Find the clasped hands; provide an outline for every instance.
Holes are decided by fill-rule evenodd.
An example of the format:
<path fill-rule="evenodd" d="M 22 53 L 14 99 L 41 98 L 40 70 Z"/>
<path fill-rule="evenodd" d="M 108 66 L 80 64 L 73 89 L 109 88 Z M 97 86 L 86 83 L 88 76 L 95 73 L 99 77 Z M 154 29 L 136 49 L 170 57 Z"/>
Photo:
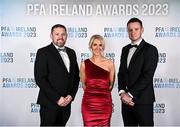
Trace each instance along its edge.
<path fill-rule="evenodd" d="M 64 107 L 68 105 L 72 100 L 72 99 L 71 95 L 67 95 L 66 97 L 62 97 L 62 95 L 60 98 L 57 102 L 58 105 L 62 107 Z"/>
<path fill-rule="evenodd" d="M 134 106 L 135 102 L 134 104 L 132 97 L 127 93 L 121 93 L 121 94 L 120 98 L 122 102 L 130 106 Z"/>

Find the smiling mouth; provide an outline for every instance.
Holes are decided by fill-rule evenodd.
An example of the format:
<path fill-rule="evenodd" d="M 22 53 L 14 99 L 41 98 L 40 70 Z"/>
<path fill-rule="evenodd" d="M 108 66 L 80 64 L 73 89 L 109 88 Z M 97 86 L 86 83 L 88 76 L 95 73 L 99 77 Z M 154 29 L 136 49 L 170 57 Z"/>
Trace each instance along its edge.
<path fill-rule="evenodd" d="M 57 39 L 57 41 L 64 41 L 64 39 Z"/>

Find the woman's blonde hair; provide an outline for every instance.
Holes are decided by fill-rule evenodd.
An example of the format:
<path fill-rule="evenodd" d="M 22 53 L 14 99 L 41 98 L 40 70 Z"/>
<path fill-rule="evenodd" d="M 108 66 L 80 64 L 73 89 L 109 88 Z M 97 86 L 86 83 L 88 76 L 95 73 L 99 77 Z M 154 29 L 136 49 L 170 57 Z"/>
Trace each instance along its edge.
<path fill-rule="evenodd" d="M 94 40 L 97 39 L 102 43 L 102 47 L 104 51 L 105 47 L 105 41 L 103 37 L 100 35 L 96 34 L 94 35 L 90 38 L 89 45 L 89 49 L 91 50 Z"/>

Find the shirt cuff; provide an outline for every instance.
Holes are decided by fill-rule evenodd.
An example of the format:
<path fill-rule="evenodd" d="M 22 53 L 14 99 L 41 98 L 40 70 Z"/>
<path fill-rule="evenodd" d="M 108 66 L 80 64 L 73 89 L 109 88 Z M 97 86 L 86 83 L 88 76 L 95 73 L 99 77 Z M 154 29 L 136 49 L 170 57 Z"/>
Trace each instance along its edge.
<path fill-rule="evenodd" d="M 125 90 L 120 90 L 119 92 L 119 96 L 123 93 L 125 93 Z"/>
<path fill-rule="evenodd" d="M 132 98 L 133 98 L 132 94 L 129 92 L 128 91 L 128 95 Z"/>

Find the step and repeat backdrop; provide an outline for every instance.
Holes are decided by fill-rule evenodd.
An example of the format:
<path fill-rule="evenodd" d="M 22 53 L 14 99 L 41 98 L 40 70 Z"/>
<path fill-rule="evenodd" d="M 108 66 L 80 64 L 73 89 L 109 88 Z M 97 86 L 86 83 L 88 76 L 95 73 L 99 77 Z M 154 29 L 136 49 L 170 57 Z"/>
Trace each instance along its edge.
<path fill-rule="evenodd" d="M 118 95 L 117 84 L 117 75 L 120 62 L 121 48 L 130 42 L 127 35 L 126 24 L 129 19 L 133 17 L 139 17 L 143 22 L 145 30 L 142 37 L 148 42 L 156 46 L 159 52 L 159 60 L 157 69 L 154 78 L 154 86 L 156 97 L 156 101 L 154 104 L 154 116 L 155 126 L 176 126 L 180 125 L 180 99 L 180 47 L 179 49 L 180 41 L 180 7 L 180 0 L 120 0 L 37 0 L 1 0 L 0 3 L 0 64 L 0 126 L 39 126 L 40 121 L 39 114 L 39 110 L 40 108 L 36 101 L 39 89 L 36 84 L 34 78 L 34 65 L 37 49 L 47 45 L 51 43 L 50 32 L 52 26 L 58 23 L 63 24 L 67 27 L 68 33 L 68 39 L 66 45 L 76 50 L 78 63 L 92 56 L 88 48 L 88 41 L 93 34 L 101 34 L 105 39 L 106 43 L 106 47 L 104 55 L 115 63 L 116 69 L 116 78 L 114 88 L 112 92 L 113 100 L 113 112 L 111 122 L 111 126 L 122 126 L 123 124 L 121 113 L 121 103 Z M 72 104 L 72 113 L 67 125 L 70 126 L 83 126 L 81 111 L 81 104 L 83 91 L 80 83 L 78 92 L 74 101 Z"/>

